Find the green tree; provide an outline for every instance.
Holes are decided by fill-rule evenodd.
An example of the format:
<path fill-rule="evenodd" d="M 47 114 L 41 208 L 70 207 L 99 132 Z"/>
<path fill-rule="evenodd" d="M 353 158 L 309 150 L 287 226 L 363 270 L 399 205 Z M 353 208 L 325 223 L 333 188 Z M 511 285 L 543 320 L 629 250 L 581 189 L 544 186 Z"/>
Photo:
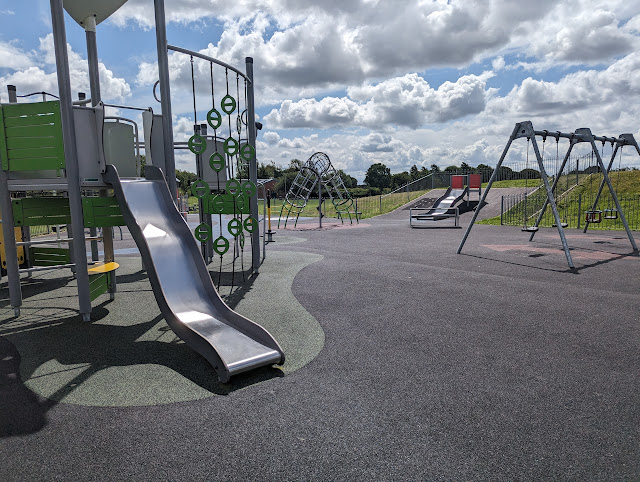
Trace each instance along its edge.
<path fill-rule="evenodd" d="M 297 171 L 291 171 L 287 169 L 282 175 L 278 178 L 274 187 L 274 193 L 279 197 L 284 197 L 291 186 L 298 173 Z"/>
<path fill-rule="evenodd" d="M 396 189 L 405 185 L 412 181 L 412 179 L 408 171 L 402 171 L 404 172 L 393 174 L 392 177 L 392 189 Z"/>
<path fill-rule="evenodd" d="M 337 172 L 341 178 L 346 188 L 353 188 L 357 187 L 357 179 L 349 175 L 342 170 L 338 170 Z"/>
<path fill-rule="evenodd" d="M 284 173 L 281 167 L 277 167 L 273 161 L 269 164 L 259 163 L 257 171 L 257 177 L 260 179 L 275 179 L 279 177 Z"/>
<path fill-rule="evenodd" d="M 440 172 L 440 169 L 437 164 L 432 164 L 431 167 L 431 172 L 435 173 Z"/>
<path fill-rule="evenodd" d="M 413 164 L 415 165 L 411 166 L 409 173 L 410 176 L 412 181 L 416 180 L 420 177 L 420 173 L 418 169 L 417 165 Z"/>
<path fill-rule="evenodd" d="M 376 163 L 371 165 L 368 169 L 366 173 L 365 180 L 365 184 L 371 187 L 377 187 L 382 189 L 391 186 L 392 179 L 390 170 L 387 166 L 382 163 Z"/>
<path fill-rule="evenodd" d="M 449 165 L 451 166 L 446 167 L 444 171 L 445 172 L 455 173 L 456 172 L 459 170 L 459 167 L 454 165 Z"/>
<path fill-rule="evenodd" d="M 284 172 L 297 172 L 301 169 L 304 164 L 303 162 L 298 159 L 292 159 L 290 162 L 289 167 L 284 170 Z"/>
<path fill-rule="evenodd" d="M 178 182 L 178 186 L 183 193 L 187 193 L 190 192 L 191 184 L 197 179 L 197 175 L 188 171 L 184 170 L 180 170 L 176 169 L 175 174 L 176 178 Z"/>

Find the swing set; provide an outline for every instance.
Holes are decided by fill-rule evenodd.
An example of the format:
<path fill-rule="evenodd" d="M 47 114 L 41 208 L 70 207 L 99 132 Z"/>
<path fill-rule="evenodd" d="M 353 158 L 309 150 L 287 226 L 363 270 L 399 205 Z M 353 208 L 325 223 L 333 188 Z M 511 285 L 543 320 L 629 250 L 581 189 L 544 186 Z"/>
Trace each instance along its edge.
<path fill-rule="evenodd" d="M 589 128 L 581 128 L 572 133 L 541 131 L 534 130 L 531 121 L 524 121 L 516 124 L 499 160 L 480 202 L 456 252 L 460 254 L 472 228 L 483 206 L 489 191 L 497 176 L 511 146 L 514 141 L 521 138 L 527 138 L 527 164 L 528 162 L 529 142 L 535 154 L 546 195 L 544 203 L 538 214 L 536 221 L 532 226 L 528 225 L 527 206 L 528 191 L 525 200 L 523 230 L 531 233 L 529 241 L 533 240 L 546 209 L 550 204 L 554 219 L 554 226 L 558 231 L 569 267 L 574 269 L 574 265 L 564 231 L 566 225 L 566 211 L 564 221 L 561 219 L 557 204 L 556 192 L 558 183 L 573 149 L 576 144 L 585 142 L 590 144 L 597 165 L 602 174 L 602 178 L 597 195 L 591 208 L 587 213 L 585 233 L 588 227 L 588 223 L 601 222 L 602 211 L 597 212 L 599 198 L 606 182 L 615 207 L 607 210 L 607 216 L 620 218 L 633 249 L 634 254 L 638 255 L 638 249 L 608 174 L 620 149 L 626 145 L 633 146 L 640 156 L 640 149 L 632 134 L 622 134 L 618 137 L 594 136 Z M 541 137 L 543 141 L 543 149 L 548 136 L 555 137 L 557 145 L 557 153 L 560 138 L 569 139 L 569 146 L 560 167 L 556 171 L 551 186 L 538 145 L 535 137 Z M 604 143 L 610 142 L 614 148 L 607 168 L 605 169 L 601 155 L 598 151 L 596 141 Z M 528 190 L 528 181 L 525 188 Z"/>

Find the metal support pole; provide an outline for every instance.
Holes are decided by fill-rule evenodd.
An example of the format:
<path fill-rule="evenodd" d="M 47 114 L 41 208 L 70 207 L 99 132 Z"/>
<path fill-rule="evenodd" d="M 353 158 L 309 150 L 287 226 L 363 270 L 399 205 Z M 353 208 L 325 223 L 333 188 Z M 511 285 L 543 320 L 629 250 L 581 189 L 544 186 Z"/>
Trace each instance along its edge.
<path fill-rule="evenodd" d="M 515 139 L 522 136 L 526 127 L 532 128 L 528 122 L 529 126 L 525 126 L 526 123 L 517 123 L 505 147 L 496 167 L 493 172 L 486 188 L 469 224 L 461 242 L 457 250 L 457 254 L 460 254 L 463 247 L 476 220 L 484 204 L 486 198 L 494 181 L 496 180 L 498 173 L 512 143 Z"/>
<path fill-rule="evenodd" d="M 90 321 L 91 307 L 89 281 L 86 259 L 87 257 L 84 234 L 82 207 L 80 189 L 78 161 L 72 103 L 66 35 L 62 0 L 50 0 L 53 34 L 63 134 L 63 141 L 66 165 L 71 223 L 74 228 L 73 257 L 76 263 L 76 273 L 79 303 L 79 310 L 84 321 Z"/>
<path fill-rule="evenodd" d="M 101 94 L 98 57 L 95 17 L 88 17 L 84 22 L 87 51 L 87 56 L 92 106 L 97 106 L 101 101 Z M 105 226 L 102 230 L 104 257 L 104 263 L 114 262 L 113 228 L 109 226 Z M 97 241 L 92 240 L 91 245 L 92 261 L 98 261 L 98 250 Z M 116 290 L 117 282 L 116 273 L 114 270 L 111 275 L 112 282 L 110 285 L 110 291 L 112 299 Z M 90 237 L 96 237 L 96 228 L 90 228 Z M 107 191 L 103 189 L 98 192 L 102 198 L 107 196 Z"/>
<path fill-rule="evenodd" d="M 199 224 L 205 223 L 204 204 L 206 202 L 208 202 L 210 191 L 203 197 L 198 197 L 198 210 Z M 198 179 L 203 179 L 202 154 L 196 154 L 196 173 Z M 208 265 L 207 242 L 201 242 L 201 253 L 204 260 Z M 198 124 L 194 124 L 194 135 L 201 135 L 201 126 Z"/>
<path fill-rule="evenodd" d="M 175 165 L 172 116 L 169 73 L 164 0 L 154 0 L 157 51 L 162 113 L 163 119 L 163 132 L 165 163 L 165 175 L 169 190 L 175 202 L 177 202 L 177 186 L 175 172 Z"/>
<path fill-rule="evenodd" d="M 17 103 L 17 93 L 16 86 L 12 85 L 7 85 L 8 95 L 9 99 L 9 103 Z"/>
<path fill-rule="evenodd" d="M 504 206 L 504 195 L 502 195 L 501 198 L 501 208 L 500 221 L 500 225 L 503 225 Z"/>
<path fill-rule="evenodd" d="M 6 170 L 0 169 L 0 210 L 2 218 L 2 227 L 5 246 L 6 269 L 7 271 L 10 303 L 14 310 L 15 316 L 19 316 L 22 303 L 19 269 L 17 255 L 17 249 L 14 230 L 14 220 L 12 206 L 8 184 L 8 176 Z"/>
<path fill-rule="evenodd" d="M 322 228 L 322 183 L 320 180 L 320 176 L 317 172 L 318 180 L 318 200 L 319 224 L 319 228 Z"/>
<path fill-rule="evenodd" d="M 604 177 L 603 178 L 599 185 L 599 188 L 595 197 L 591 208 L 589 209 L 592 211 L 596 210 L 603 188 L 605 184 Z M 609 172 L 612 166 L 616 156 L 619 148 L 617 143 L 614 149 L 607 169 L 607 173 Z M 585 225 L 583 233 L 586 233 L 589 227 L 590 221 L 587 219 L 585 219 Z"/>
<path fill-rule="evenodd" d="M 256 144 L 257 128 L 255 120 L 254 89 L 253 57 L 245 57 L 246 73 L 248 79 L 247 86 L 247 120 L 248 142 L 253 148 L 254 155 L 249 161 L 249 178 L 250 182 L 257 186 L 257 163 Z M 254 229 L 251 235 L 252 257 L 252 267 L 257 274 L 261 262 L 260 255 L 260 236 L 259 229 Z M 258 217 L 258 195 L 256 190 L 255 195 L 250 198 L 250 215 L 257 223 Z"/>
<path fill-rule="evenodd" d="M 586 128 L 576 129 L 576 134 L 582 134 L 585 140 L 590 142 L 600 168 L 602 170 L 604 179 L 608 187 L 617 209 L 619 215 L 634 251 L 634 254 L 638 254 L 638 248 L 620 204 L 607 172 L 604 168 L 603 163 L 595 143 L 595 141 L 590 129 Z"/>
<path fill-rule="evenodd" d="M 548 180 L 544 167 L 543 160 L 540 154 L 534 133 L 531 137 L 532 146 L 535 153 L 545 189 L 547 193 L 547 200 L 551 206 L 554 217 L 561 240 L 568 264 L 570 268 L 574 268 L 572 257 L 566 239 L 557 208 Z"/>

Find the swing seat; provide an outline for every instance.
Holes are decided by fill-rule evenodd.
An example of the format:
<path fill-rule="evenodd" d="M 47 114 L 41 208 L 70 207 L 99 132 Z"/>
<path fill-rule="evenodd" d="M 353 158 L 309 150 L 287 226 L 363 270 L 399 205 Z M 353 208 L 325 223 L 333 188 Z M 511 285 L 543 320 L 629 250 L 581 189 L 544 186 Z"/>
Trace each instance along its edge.
<path fill-rule="evenodd" d="M 614 220 L 618 218 L 618 213 L 616 209 L 606 209 L 604 210 L 603 211 L 603 218 L 606 219 L 610 220 Z"/>
<path fill-rule="evenodd" d="M 591 210 L 585 212 L 585 221 L 588 223 L 601 223 L 602 221 L 602 211 L 598 210 Z"/>
<path fill-rule="evenodd" d="M 562 223 L 560 224 L 562 228 L 564 228 L 568 227 L 568 223 L 564 222 L 560 222 Z M 557 225 L 558 224 L 554 223 L 553 222 L 552 227 L 557 227 Z"/>
<path fill-rule="evenodd" d="M 539 230 L 540 229 L 536 226 L 524 226 L 522 229 L 523 232 L 535 232 Z"/>

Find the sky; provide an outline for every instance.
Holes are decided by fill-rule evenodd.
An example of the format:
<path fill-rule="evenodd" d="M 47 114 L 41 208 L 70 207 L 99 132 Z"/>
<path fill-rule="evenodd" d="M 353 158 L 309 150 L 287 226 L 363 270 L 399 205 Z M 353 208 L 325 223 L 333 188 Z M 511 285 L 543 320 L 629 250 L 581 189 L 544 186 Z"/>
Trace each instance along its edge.
<path fill-rule="evenodd" d="M 333 164 L 363 182 L 368 166 L 379 161 L 396 173 L 413 166 L 496 165 L 515 123 L 530 119 L 536 129 L 569 132 L 588 126 L 596 136 L 630 133 L 640 140 L 640 1 L 547 0 L 520 2 L 508 0 L 267 0 L 166 0 L 167 36 L 169 44 L 197 51 L 244 70 L 245 57 L 254 57 L 256 115 L 264 127 L 258 134 L 257 161 L 287 167 L 291 159 L 305 160 L 317 151 L 326 152 Z M 103 101 L 161 110 L 151 93 L 157 76 L 153 0 L 130 0 L 96 29 Z M 5 84 L 17 85 L 18 94 L 44 91 L 57 94 L 49 0 L 0 0 L 0 102 L 8 102 Z M 175 140 L 187 140 L 194 122 L 190 61 L 187 55 L 170 53 L 170 68 Z M 66 15 L 72 92 L 89 91 L 84 30 Z M 196 65 L 197 122 L 202 122 L 211 105 L 208 66 Z M 526 158 L 527 142 L 514 143 L 507 162 L 521 162 Z M 195 156 L 182 152 L 176 156 L 176 168 L 195 171 Z M 620 165 L 640 167 L 640 156 L 626 148 Z M 115 109 L 108 113 L 136 117 L 135 112 Z M 569 147 L 561 142 L 559 152 Z"/>

